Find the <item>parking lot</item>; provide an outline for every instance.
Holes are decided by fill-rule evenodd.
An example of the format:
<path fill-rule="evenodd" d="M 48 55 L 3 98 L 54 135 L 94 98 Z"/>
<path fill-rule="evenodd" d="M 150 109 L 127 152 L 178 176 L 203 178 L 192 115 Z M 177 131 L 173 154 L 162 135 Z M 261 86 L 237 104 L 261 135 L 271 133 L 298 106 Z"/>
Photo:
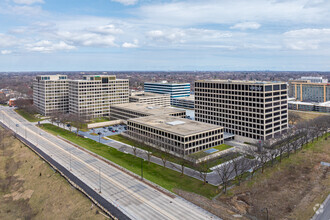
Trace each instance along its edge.
<path fill-rule="evenodd" d="M 111 140 L 107 140 L 102 137 L 120 134 L 121 133 L 127 129 L 127 126 L 125 125 L 115 125 L 113 126 L 109 126 L 98 128 L 93 128 L 91 129 L 87 132 L 79 131 L 79 134 L 96 141 L 103 143 L 111 142 Z M 95 135 L 96 134 L 98 135 Z"/>

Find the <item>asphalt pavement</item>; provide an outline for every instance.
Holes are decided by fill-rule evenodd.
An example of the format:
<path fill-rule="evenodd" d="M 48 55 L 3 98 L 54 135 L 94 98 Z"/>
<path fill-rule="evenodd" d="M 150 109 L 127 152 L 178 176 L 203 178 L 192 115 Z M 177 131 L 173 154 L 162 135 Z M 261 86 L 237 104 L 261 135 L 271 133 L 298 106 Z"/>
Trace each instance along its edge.
<path fill-rule="evenodd" d="M 31 123 L 22 118 L 13 111 L 7 108 L 1 108 L 0 121 L 34 145 L 64 168 L 92 190 L 119 210 L 129 219 L 218 219 L 217 217 L 197 206 L 177 196 L 171 196 L 145 183 L 112 165 L 101 160 L 84 151 L 79 149 L 68 143 L 40 129 Z"/>

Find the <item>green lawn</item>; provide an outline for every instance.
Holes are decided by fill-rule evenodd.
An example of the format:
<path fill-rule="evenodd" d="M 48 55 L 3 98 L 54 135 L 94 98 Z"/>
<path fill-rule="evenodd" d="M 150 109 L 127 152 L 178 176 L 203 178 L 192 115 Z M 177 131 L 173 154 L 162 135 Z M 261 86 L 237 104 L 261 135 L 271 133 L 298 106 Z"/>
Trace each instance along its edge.
<path fill-rule="evenodd" d="M 99 118 L 95 118 L 91 120 L 91 123 L 97 123 L 110 121 L 110 119 L 105 117 L 101 117 Z"/>
<path fill-rule="evenodd" d="M 203 182 L 193 178 L 187 176 L 183 176 L 178 172 L 162 167 L 162 166 L 144 161 L 143 164 L 143 176 L 147 179 L 171 191 L 176 188 L 202 195 L 206 197 L 211 198 L 215 196 L 218 192 L 217 187 L 207 184 L 203 186 Z M 97 142 L 93 140 L 76 136 L 75 134 L 71 132 L 58 127 L 51 124 L 43 124 L 42 127 L 44 130 L 55 135 L 58 135 L 70 141 L 95 153 L 135 173 L 139 175 L 141 174 L 141 159 L 129 154 L 126 154 L 108 146 Z"/>
<path fill-rule="evenodd" d="M 221 151 L 234 147 L 226 144 L 222 144 L 214 147 L 211 147 L 220 151 Z"/>
<path fill-rule="evenodd" d="M 34 116 L 34 115 L 27 112 L 22 109 L 16 109 L 18 110 L 14 110 L 23 117 L 30 122 L 35 122 L 42 121 L 42 119 L 40 119 Z"/>
<path fill-rule="evenodd" d="M 178 164 L 180 163 L 180 158 L 178 158 L 172 155 L 156 149 L 151 147 L 144 144 L 142 144 L 136 141 L 123 136 L 119 134 L 117 135 L 113 135 L 107 136 L 108 138 L 136 147 L 144 150 L 151 151 L 153 156 L 160 158 L 164 155 L 167 155 L 167 160 Z M 187 167 L 194 168 L 193 164 L 189 162 L 186 165 Z"/>

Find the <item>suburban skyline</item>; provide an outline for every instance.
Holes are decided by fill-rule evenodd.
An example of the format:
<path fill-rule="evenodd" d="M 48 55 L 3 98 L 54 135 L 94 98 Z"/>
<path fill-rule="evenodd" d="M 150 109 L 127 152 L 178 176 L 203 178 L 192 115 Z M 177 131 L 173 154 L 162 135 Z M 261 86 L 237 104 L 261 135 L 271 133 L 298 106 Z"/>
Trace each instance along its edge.
<path fill-rule="evenodd" d="M 148 0 L 99 0 L 95 1 L 33 0 L 0 0 L 0 71 L 96 71 L 100 70 L 127 71 L 133 70 L 142 71 L 162 70 L 166 71 L 177 70 L 237 70 L 311 71 L 329 71 L 330 45 L 330 3 L 323 0 L 271 0 L 267 1 L 257 0 L 246 1 L 240 0 L 205 1 L 193 0 L 182 1 Z"/>

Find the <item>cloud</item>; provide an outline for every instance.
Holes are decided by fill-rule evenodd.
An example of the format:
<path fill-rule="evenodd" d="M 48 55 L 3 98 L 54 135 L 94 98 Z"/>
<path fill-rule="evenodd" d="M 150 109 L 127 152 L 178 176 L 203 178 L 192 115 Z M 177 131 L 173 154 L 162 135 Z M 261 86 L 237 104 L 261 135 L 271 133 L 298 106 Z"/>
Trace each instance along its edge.
<path fill-rule="evenodd" d="M 10 50 L 1 50 L 1 54 L 3 55 L 7 55 L 12 53 L 12 51 Z"/>
<path fill-rule="evenodd" d="M 329 5 L 322 6 L 318 5 L 312 7 L 307 5 L 307 0 L 301 0 L 279 1 L 271 0 L 267 1 L 263 0 L 234 0 L 222 0 L 221 2 L 214 0 L 207 1 L 203 0 L 197 0 L 193 1 L 188 1 L 184 2 L 180 1 L 172 1 L 168 3 L 159 3 L 148 5 L 144 5 L 138 9 L 136 9 L 136 13 L 143 18 L 150 24 L 182 26 L 206 24 L 229 24 L 240 23 L 243 21 L 253 21 L 259 23 L 277 23 L 281 22 L 298 24 L 301 23 L 310 23 L 308 24 L 322 23 L 326 24 L 330 21 L 329 10 Z"/>
<path fill-rule="evenodd" d="M 18 4 L 31 5 L 37 3 L 44 3 L 44 1 L 42 0 L 13 0 L 14 3 Z"/>
<path fill-rule="evenodd" d="M 320 44 L 328 45 L 329 46 L 330 44 L 330 29 L 318 29 L 309 28 L 305 29 L 293 30 L 283 33 L 284 38 L 284 41 L 287 48 L 294 50 L 313 50 L 320 49 Z M 324 48 L 328 48 L 329 47 L 324 47 Z"/>
<path fill-rule="evenodd" d="M 75 47 L 66 43 L 62 41 L 55 43 L 47 40 L 43 40 L 35 43 L 29 44 L 26 45 L 26 49 L 29 51 L 36 52 L 41 52 L 46 53 L 63 50 L 70 50 L 75 49 Z"/>
<path fill-rule="evenodd" d="M 122 34 L 123 32 L 123 30 L 115 27 L 116 26 L 112 24 L 108 24 L 108 25 L 101 26 L 89 28 L 87 28 L 88 31 L 96 33 L 105 34 Z"/>
<path fill-rule="evenodd" d="M 254 22 L 245 22 L 241 23 L 238 23 L 231 27 L 229 28 L 232 29 L 238 29 L 243 30 L 252 29 L 256 30 L 254 29 L 258 29 L 262 26 L 258 23 Z"/>
<path fill-rule="evenodd" d="M 16 37 L 9 35 L 7 35 L 0 33 L 0 48 L 3 47 L 10 47 L 18 44 L 19 42 L 19 41 Z"/>
<path fill-rule="evenodd" d="M 138 40 L 136 39 L 132 42 L 134 43 L 130 43 L 126 42 L 122 44 L 122 47 L 125 48 L 137 48 L 138 46 Z"/>
<path fill-rule="evenodd" d="M 93 33 L 75 32 L 59 32 L 57 35 L 59 39 L 61 39 L 66 42 L 68 42 L 71 44 L 79 46 L 92 46 L 109 47 L 113 47 L 118 46 L 115 42 L 115 37 L 111 35 L 106 35 L 106 36 L 98 34 Z"/>
<path fill-rule="evenodd" d="M 184 41 L 184 39 L 183 39 L 185 35 L 184 31 L 183 31 L 179 29 L 175 29 L 171 30 L 165 30 L 167 31 L 159 30 L 155 30 L 147 32 L 147 37 L 155 41 L 164 42 L 179 43 L 183 43 Z"/>
<path fill-rule="evenodd" d="M 137 0 L 111 0 L 111 1 L 120 3 L 124 5 L 133 5 L 137 3 L 139 1 Z"/>

